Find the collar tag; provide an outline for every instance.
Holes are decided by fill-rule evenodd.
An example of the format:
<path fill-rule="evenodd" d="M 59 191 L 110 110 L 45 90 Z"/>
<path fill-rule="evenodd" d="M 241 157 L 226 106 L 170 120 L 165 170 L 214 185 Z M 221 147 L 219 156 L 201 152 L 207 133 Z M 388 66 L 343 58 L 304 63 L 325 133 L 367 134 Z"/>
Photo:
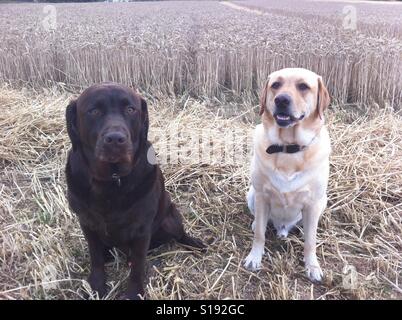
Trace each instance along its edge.
<path fill-rule="evenodd" d="M 122 186 L 121 185 L 121 181 L 120 177 L 117 173 L 113 173 L 112 175 L 112 179 L 116 182 L 118 187 Z"/>

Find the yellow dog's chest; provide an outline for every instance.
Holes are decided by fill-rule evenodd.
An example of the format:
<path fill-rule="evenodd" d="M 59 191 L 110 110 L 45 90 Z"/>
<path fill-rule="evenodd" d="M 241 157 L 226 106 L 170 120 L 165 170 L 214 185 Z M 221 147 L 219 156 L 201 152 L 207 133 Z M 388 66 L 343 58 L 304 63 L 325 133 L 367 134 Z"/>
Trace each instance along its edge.
<path fill-rule="evenodd" d="M 290 175 L 283 174 L 279 172 L 274 173 L 276 174 L 271 174 L 264 185 L 264 191 L 268 194 L 268 198 L 271 205 L 271 207 L 281 207 L 285 209 L 289 209 L 292 207 L 299 207 L 303 205 L 310 197 L 310 189 L 308 185 L 309 175 L 303 172 L 297 172 Z"/>

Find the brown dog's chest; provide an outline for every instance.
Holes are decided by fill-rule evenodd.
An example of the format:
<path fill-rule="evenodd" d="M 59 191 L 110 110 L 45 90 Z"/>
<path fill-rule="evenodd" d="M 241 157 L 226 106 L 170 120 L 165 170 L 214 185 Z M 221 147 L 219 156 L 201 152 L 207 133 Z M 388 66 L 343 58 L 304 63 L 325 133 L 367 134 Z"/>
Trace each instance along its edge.
<path fill-rule="evenodd" d="M 91 213 L 93 214 L 94 220 L 98 223 L 102 221 L 103 228 L 99 231 L 106 239 L 114 244 L 119 244 L 128 242 L 137 237 L 141 237 L 145 234 L 151 232 L 154 219 L 157 213 L 157 205 L 148 203 L 147 206 L 142 205 L 145 199 L 140 199 L 140 200 L 131 205 L 128 209 L 119 208 L 116 202 L 112 201 L 108 201 L 106 206 L 93 205 L 91 208 Z"/>
<path fill-rule="evenodd" d="M 97 233 L 102 240 L 107 244 L 111 246 L 122 246 L 134 239 L 152 231 L 153 224 L 158 211 L 158 205 L 159 201 L 154 200 L 158 199 L 153 192 L 137 200 L 132 199 L 128 196 L 104 195 L 95 195 L 91 194 L 89 198 L 85 200 L 80 198 L 75 195 L 71 195 L 70 200 L 73 209 L 77 214 L 81 223 Z"/>

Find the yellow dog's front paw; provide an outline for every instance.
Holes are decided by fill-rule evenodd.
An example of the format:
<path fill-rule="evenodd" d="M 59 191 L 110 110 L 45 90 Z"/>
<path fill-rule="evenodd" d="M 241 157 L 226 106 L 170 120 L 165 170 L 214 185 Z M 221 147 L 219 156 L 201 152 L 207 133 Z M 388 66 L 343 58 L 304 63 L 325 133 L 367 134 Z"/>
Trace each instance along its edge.
<path fill-rule="evenodd" d="M 256 250 L 251 250 L 251 251 L 244 261 L 244 266 L 248 269 L 252 271 L 256 271 L 260 269 L 261 269 L 262 264 L 261 264 L 263 252 L 260 252 Z"/>
<path fill-rule="evenodd" d="M 307 275 L 312 282 L 321 282 L 321 281 L 323 277 L 323 273 L 321 268 L 318 263 L 316 264 L 307 264 L 306 262 L 305 268 L 306 266 L 306 271 Z"/>

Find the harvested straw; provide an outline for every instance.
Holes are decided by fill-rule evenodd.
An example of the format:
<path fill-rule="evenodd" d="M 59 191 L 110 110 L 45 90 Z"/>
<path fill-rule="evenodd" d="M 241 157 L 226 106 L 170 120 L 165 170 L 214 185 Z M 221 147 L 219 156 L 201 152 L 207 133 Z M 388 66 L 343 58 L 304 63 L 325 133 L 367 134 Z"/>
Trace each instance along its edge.
<path fill-rule="evenodd" d="M 318 232 L 318 257 L 327 276 L 322 284 L 313 284 L 304 276 L 302 258 L 302 230 L 293 232 L 287 240 L 279 241 L 270 227 L 267 232 L 266 253 L 263 260 L 263 269 L 255 274 L 242 268 L 242 260 L 252 244 L 251 217 L 246 208 L 245 195 L 249 178 L 249 161 L 229 163 L 225 162 L 168 164 L 162 166 L 169 190 L 184 215 L 186 228 L 193 234 L 211 243 L 207 254 L 193 253 L 175 244 L 166 245 L 153 251 L 149 254 L 147 297 L 153 299 L 221 299 L 225 298 L 276 299 L 342 299 L 349 298 L 368 299 L 401 298 L 402 224 L 401 206 L 402 190 L 402 119 L 390 110 L 357 113 L 357 108 L 346 109 L 336 105 L 327 115 L 333 148 L 329 193 L 329 205 L 322 218 Z M 89 286 L 84 280 L 89 270 L 89 259 L 85 242 L 75 216 L 69 211 L 65 196 L 64 165 L 69 144 L 64 123 L 64 110 L 71 95 L 49 91 L 44 94 L 17 91 L 5 88 L 0 93 L 0 299 L 64 299 L 81 298 Z M 253 106 L 219 105 L 187 99 L 150 100 L 151 138 L 157 151 L 164 146 L 163 137 L 157 137 L 158 128 L 163 129 L 174 126 L 191 130 L 207 129 L 216 133 L 214 143 L 223 143 L 227 130 L 241 129 L 246 140 L 254 123 L 256 110 Z M 110 291 L 108 298 L 117 298 L 122 291 L 128 272 L 123 256 L 118 254 L 108 267 Z M 351 288 L 348 276 L 356 270 L 357 280 Z M 234 117 L 231 113 L 236 106 L 242 117 Z M 241 149 L 245 156 L 249 158 L 249 150 Z"/>

